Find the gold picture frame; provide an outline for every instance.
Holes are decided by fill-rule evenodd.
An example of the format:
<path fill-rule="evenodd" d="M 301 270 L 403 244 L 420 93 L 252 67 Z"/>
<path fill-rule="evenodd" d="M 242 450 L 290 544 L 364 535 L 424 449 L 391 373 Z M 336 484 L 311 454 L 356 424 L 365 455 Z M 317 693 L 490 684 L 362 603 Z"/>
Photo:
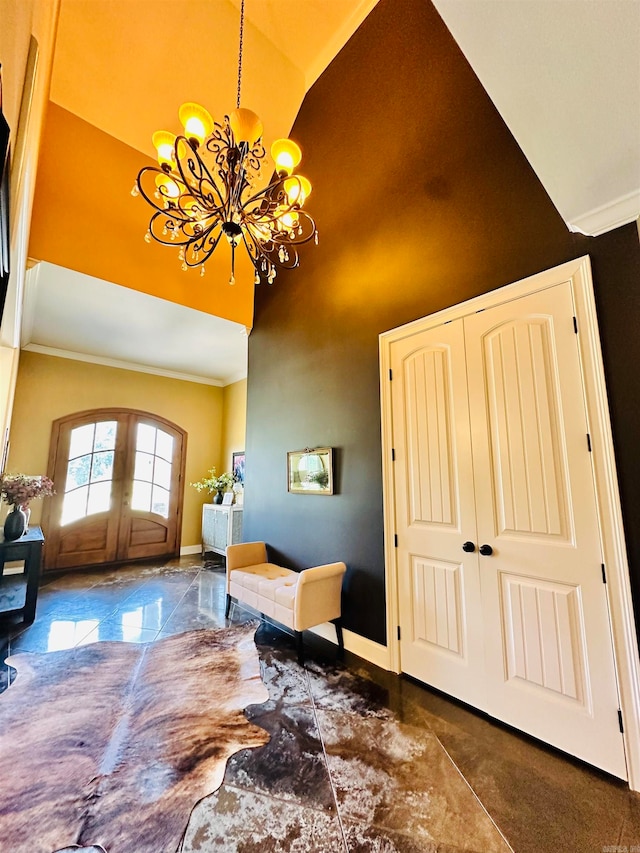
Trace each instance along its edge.
<path fill-rule="evenodd" d="M 321 447 L 287 452 L 287 475 L 288 491 L 294 494 L 317 495 L 332 495 L 334 491 L 333 464 L 333 448 L 329 447 Z"/>

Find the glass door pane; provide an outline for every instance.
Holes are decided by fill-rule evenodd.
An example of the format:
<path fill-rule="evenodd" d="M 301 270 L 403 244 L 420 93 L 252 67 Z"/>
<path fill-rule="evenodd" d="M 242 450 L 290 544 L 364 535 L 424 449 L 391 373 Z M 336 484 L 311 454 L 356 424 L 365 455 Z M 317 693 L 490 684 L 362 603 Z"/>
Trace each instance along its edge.
<path fill-rule="evenodd" d="M 133 483 L 131 506 L 133 510 L 154 513 L 168 519 L 169 513 L 170 488 L 174 439 L 171 435 L 148 424 L 140 423 L 137 428 Z"/>
<path fill-rule="evenodd" d="M 61 525 L 65 525 L 93 514 L 109 511 L 111 504 L 114 456 L 118 423 L 114 420 L 82 425 L 71 430 L 68 461 L 64 489 Z"/>

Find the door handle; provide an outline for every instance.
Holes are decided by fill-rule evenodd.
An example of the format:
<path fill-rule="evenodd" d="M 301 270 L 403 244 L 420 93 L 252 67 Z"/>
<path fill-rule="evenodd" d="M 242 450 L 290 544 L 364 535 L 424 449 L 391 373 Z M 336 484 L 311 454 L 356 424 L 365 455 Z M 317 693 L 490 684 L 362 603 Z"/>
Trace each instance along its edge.
<path fill-rule="evenodd" d="M 493 553 L 493 548 L 489 545 L 487 544 L 483 544 L 479 549 L 479 553 L 484 556 L 491 556 Z"/>
<path fill-rule="evenodd" d="M 464 552 L 471 553 L 475 551 L 475 545 L 472 541 L 467 541 L 462 545 L 462 549 Z"/>

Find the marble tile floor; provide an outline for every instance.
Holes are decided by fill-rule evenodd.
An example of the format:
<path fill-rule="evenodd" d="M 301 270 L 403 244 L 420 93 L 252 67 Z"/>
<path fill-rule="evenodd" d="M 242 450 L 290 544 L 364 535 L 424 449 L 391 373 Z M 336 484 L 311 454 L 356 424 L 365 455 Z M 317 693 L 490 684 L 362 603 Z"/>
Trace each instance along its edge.
<path fill-rule="evenodd" d="M 513 732 L 412 681 L 381 670 L 347 653 L 344 663 L 337 661 L 335 647 L 309 634 L 307 666 L 297 665 L 293 637 L 266 622 L 255 633 L 262 675 L 269 692 L 269 702 L 247 708 L 246 717 L 269 732 L 272 740 L 261 749 L 245 750 L 230 758 L 221 789 L 195 805 L 179 853 L 334 853 L 544 853 L 555 851 L 640 851 L 640 795 L 629 792 L 626 785 Z M 236 605 L 225 621 L 224 566 L 185 556 L 161 565 L 149 563 L 45 577 L 39 595 L 36 621 L 28 627 L 14 619 L 0 619 L 0 659 L 19 651 L 47 652 L 103 640 L 146 642 L 185 631 L 247 621 L 256 615 Z M 8 687 L 15 672 L 4 663 L 0 672 L 0 691 Z"/>

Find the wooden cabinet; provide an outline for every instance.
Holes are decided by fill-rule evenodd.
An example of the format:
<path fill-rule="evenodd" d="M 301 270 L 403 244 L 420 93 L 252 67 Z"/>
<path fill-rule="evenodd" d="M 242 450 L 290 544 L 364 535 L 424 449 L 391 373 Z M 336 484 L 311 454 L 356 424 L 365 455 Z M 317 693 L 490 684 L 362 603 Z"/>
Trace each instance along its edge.
<path fill-rule="evenodd" d="M 242 542 L 242 519 L 243 507 L 234 505 L 227 506 L 212 504 L 204 504 L 202 518 L 202 552 L 212 551 L 225 556 L 227 545 Z"/>

